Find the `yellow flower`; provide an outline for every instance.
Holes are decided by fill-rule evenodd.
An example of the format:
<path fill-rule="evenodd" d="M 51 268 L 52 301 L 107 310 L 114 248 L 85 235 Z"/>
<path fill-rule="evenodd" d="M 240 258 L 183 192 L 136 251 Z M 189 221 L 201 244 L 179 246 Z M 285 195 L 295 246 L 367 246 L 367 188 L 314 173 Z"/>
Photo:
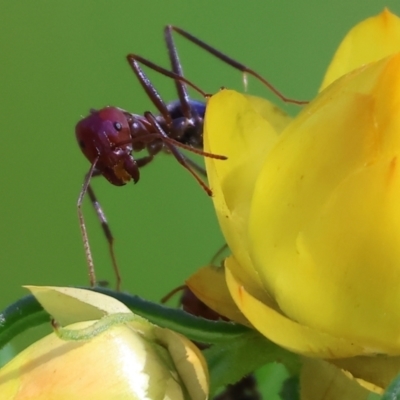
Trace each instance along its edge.
<path fill-rule="evenodd" d="M 400 19 L 385 9 L 381 14 L 361 23 L 351 30 L 340 46 L 327 72 L 321 88 L 322 92 L 292 120 L 267 101 L 225 90 L 212 97 L 208 103 L 205 121 L 205 151 L 228 156 L 228 161 L 205 159 L 218 220 L 233 255 L 225 261 L 225 280 L 233 300 L 244 316 L 240 322 L 250 324 L 275 343 L 304 356 L 343 360 L 333 362 L 357 376 L 384 387 L 400 368 L 399 357 L 390 357 L 390 368 L 380 364 L 385 357 L 400 355 L 400 61 Z M 196 294 L 223 314 L 235 315 L 234 305 L 218 304 L 218 299 L 207 290 L 202 271 L 189 280 L 190 287 Z M 355 356 L 378 355 L 379 359 L 370 357 L 363 372 Z M 380 371 L 375 374 L 370 371 L 374 364 Z M 214 274 L 222 277 L 218 283 L 223 287 L 223 274 Z"/>
<path fill-rule="evenodd" d="M 0 391 L 2 399 L 16 400 L 21 399 L 49 400 L 76 399 L 94 400 L 129 399 L 159 399 L 206 400 L 208 391 L 208 376 L 206 364 L 201 353 L 194 344 L 180 334 L 153 325 L 138 316 L 134 321 L 122 324 L 116 323 L 103 327 L 104 332 L 82 341 L 64 340 L 53 333 L 41 339 L 23 351 L 0 370 Z M 103 295 L 78 289 L 64 288 L 50 288 L 52 300 L 64 290 L 59 305 L 49 305 L 54 308 L 61 307 L 65 299 L 75 301 L 85 314 L 90 306 L 111 310 L 125 314 L 111 314 L 107 317 L 133 315 L 124 305 L 111 298 Z M 92 325 L 95 321 L 77 322 L 67 327 L 68 332 L 77 332 Z M 82 293 L 96 299 L 89 304 L 81 295 Z"/>

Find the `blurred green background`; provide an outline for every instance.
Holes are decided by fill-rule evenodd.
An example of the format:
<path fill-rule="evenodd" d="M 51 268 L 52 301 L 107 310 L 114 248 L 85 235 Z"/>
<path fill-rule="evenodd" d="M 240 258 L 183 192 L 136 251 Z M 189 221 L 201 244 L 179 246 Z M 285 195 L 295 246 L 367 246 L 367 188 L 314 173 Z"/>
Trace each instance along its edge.
<path fill-rule="evenodd" d="M 61 285 L 88 285 L 86 265 L 77 217 L 76 203 L 83 179 L 90 165 L 80 152 L 74 137 L 74 124 L 92 108 L 115 105 L 137 113 L 154 110 L 125 60 L 127 53 L 134 52 L 168 67 L 168 62 L 163 37 L 163 25 L 176 24 L 260 72 L 290 97 L 309 99 L 314 95 L 335 48 L 349 28 L 362 19 L 380 12 L 385 5 L 400 14 L 400 2 L 371 0 L 357 1 L 243 1 L 227 0 L 205 1 L 182 0 L 66 1 L 23 0 L 3 1 L 0 7 L 0 78 L 1 108 L 0 187 L 1 192 L 0 223 L 0 304 L 2 308 L 24 294 L 22 284 Z M 116 240 L 116 251 L 123 279 L 123 288 L 155 301 L 184 280 L 195 269 L 207 263 L 223 242 L 218 230 L 210 200 L 194 180 L 168 155 L 160 155 L 153 163 L 142 170 L 141 180 L 137 186 L 114 187 L 102 178 L 95 179 L 94 187 L 108 218 Z M 242 89 L 241 74 L 216 60 L 184 41 L 176 38 L 186 76 L 208 92 L 216 92 L 221 86 Z M 98 277 L 114 283 L 107 245 L 88 201 L 84 209 Z M 166 101 L 176 99 L 173 83 L 165 77 L 149 74 Z M 248 92 L 271 97 L 264 87 L 251 78 Z"/>
<path fill-rule="evenodd" d="M 261 73 L 288 96 L 307 100 L 313 97 L 336 47 L 347 31 L 360 20 L 378 13 L 386 6 L 400 15 L 400 2 L 373 0 L 356 1 L 340 0 L 332 1 L 225 0 L 205 1 L 182 0 L 64 1 L 25 0 L 7 1 L 0 2 L 0 104 L 1 126 L 0 165 L 0 309 L 24 295 L 23 284 L 52 285 L 88 285 L 87 268 L 77 217 L 76 202 L 89 165 L 76 144 L 74 129 L 76 122 L 92 108 L 115 105 L 140 114 L 153 108 L 124 58 L 132 51 L 168 68 L 168 60 L 163 38 L 163 27 L 167 24 L 176 24 Z M 116 240 L 116 252 L 123 279 L 123 289 L 157 301 L 173 288 L 182 284 L 185 278 L 197 268 L 208 262 L 224 241 L 219 232 L 210 200 L 195 181 L 168 155 L 159 155 L 154 162 L 142 170 L 139 184 L 114 187 L 102 178 L 96 179 L 93 185 L 107 216 Z M 243 90 L 241 74 L 211 57 L 180 38 L 176 39 L 186 76 L 210 94 L 222 86 Z M 84 210 L 98 278 L 115 283 L 107 245 L 91 206 L 87 201 Z M 176 98 L 173 82 L 166 78 L 150 73 L 151 78 L 165 100 L 170 101 Z M 271 393 L 271 384 L 278 392 L 285 373 L 276 368 L 271 372 L 268 366 L 264 372 L 270 378 L 263 383 Z M 249 78 L 249 92 L 273 99 L 269 92 L 258 82 Z"/>

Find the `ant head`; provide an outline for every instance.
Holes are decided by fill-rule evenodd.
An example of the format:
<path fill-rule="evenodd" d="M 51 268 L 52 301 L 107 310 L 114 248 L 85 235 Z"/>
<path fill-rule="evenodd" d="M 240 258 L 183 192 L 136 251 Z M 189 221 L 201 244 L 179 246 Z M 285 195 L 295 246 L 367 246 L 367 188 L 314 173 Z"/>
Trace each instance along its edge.
<path fill-rule="evenodd" d="M 92 165 L 98 158 L 96 169 L 114 185 L 124 185 L 132 179 L 136 183 L 139 178 L 139 171 L 136 163 L 132 156 L 132 141 L 128 121 L 124 112 L 120 109 L 113 107 L 107 107 L 97 111 L 91 110 L 91 114 L 77 123 L 75 131 L 78 142 L 83 153 Z"/>

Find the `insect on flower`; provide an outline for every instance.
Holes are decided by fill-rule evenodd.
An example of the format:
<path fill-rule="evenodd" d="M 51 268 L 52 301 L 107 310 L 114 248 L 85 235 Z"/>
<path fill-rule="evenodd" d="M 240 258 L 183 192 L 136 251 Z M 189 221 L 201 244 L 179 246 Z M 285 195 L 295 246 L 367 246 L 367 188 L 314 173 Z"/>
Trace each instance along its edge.
<path fill-rule="evenodd" d="M 211 154 L 203 151 L 203 125 L 205 110 L 205 103 L 190 99 L 187 87 L 190 86 L 205 98 L 210 96 L 184 77 L 182 68 L 172 34 L 174 31 L 231 66 L 242 72 L 246 84 L 246 74 L 256 77 L 284 102 L 301 105 L 307 102 L 290 99 L 284 96 L 264 78 L 253 70 L 227 56 L 183 30 L 173 26 L 167 26 L 164 31 L 165 38 L 172 69 L 172 71 L 163 68 L 138 55 L 128 54 L 127 60 L 148 96 L 159 112 L 158 116 L 146 110 L 143 115 L 134 114 L 117 107 L 106 107 L 100 110 L 94 110 L 76 125 L 76 136 L 82 151 L 91 164 L 78 199 L 78 213 L 89 271 L 90 283 L 93 287 L 96 283 L 95 271 L 83 215 L 81 208 L 85 194 L 88 193 L 99 219 L 108 242 L 117 282 L 117 289 L 119 289 L 121 280 L 113 248 L 113 238 L 104 213 L 90 185 L 91 178 L 102 175 L 111 183 L 117 186 L 124 185 L 130 181 L 138 182 L 140 175 L 140 168 L 152 161 L 155 155 L 162 151 L 170 153 L 185 168 L 189 171 L 208 195 L 213 194 L 201 177 L 206 178 L 206 171 L 181 152 L 180 148 L 208 157 L 223 160 L 227 158 L 223 155 Z M 141 64 L 174 80 L 178 95 L 178 100 L 166 104 L 141 68 Z M 147 149 L 147 155 L 137 158 L 133 152 L 138 152 Z"/>

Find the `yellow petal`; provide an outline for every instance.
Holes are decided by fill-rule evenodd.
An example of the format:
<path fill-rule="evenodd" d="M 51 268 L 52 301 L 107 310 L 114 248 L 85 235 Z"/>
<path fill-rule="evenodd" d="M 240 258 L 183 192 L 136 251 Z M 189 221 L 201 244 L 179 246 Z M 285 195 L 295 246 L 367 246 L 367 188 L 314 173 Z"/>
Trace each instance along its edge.
<path fill-rule="evenodd" d="M 399 269 L 400 249 L 398 238 L 400 227 L 400 212 L 399 208 L 400 190 L 400 174 L 393 164 L 393 160 L 383 160 L 348 177 L 332 194 L 319 214 L 314 224 L 310 224 L 299 236 L 298 244 L 299 259 L 304 255 L 305 269 L 316 268 L 308 276 L 315 283 L 308 286 L 310 296 L 315 296 L 313 315 L 308 321 L 314 326 L 320 325 L 321 329 L 331 327 L 337 334 L 346 336 L 375 349 L 377 353 L 400 354 L 400 333 L 398 329 L 400 318 L 398 307 L 400 296 L 396 288 L 399 283 Z M 315 304 L 315 298 L 319 299 L 319 304 Z M 298 266 L 303 269 L 302 260 Z"/>
<path fill-rule="evenodd" d="M 226 284 L 224 268 L 211 266 L 207 266 L 200 269 L 190 276 L 186 283 L 195 296 L 213 310 L 231 320 L 250 327 L 251 325 L 241 312 L 233 301 Z"/>
<path fill-rule="evenodd" d="M 211 98 L 207 105 L 204 129 L 204 151 L 227 156 L 228 160 L 224 161 L 206 158 L 206 165 L 209 182 L 213 193 L 214 204 L 221 227 L 229 246 L 241 263 L 243 268 L 241 277 L 248 285 L 258 287 L 259 281 L 251 265 L 246 247 L 247 235 L 247 219 L 255 181 L 260 169 L 264 158 L 276 140 L 277 135 L 273 127 L 258 112 L 262 108 L 262 100 L 257 100 L 257 105 L 253 107 L 254 99 L 229 90 L 223 90 Z M 265 109 L 271 106 L 267 101 Z"/>
<path fill-rule="evenodd" d="M 209 381 L 208 370 L 206 362 L 200 350 L 190 341 L 185 337 L 168 329 L 166 329 L 155 327 L 155 334 L 158 339 L 168 350 L 177 371 L 190 396 L 190 400 L 204 400 L 208 399 Z"/>
<path fill-rule="evenodd" d="M 250 241 L 253 245 L 252 259 L 267 291 L 271 293 L 285 314 L 294 320 L 337 337 L 346 337 L 372 352 L 400 355 L 400 314 L 397 306 L 400 302 L 400 270 L 398 263 L 400 256 L 400 176 L 397 165 L 400 148 L 400 115 L 397 110 L 400 103 L 400 55 L 398 54 L 357 71 L 339 80 L 309 105 L 283 133 L 278 143 L 268 157 L 256 186 L 250 223 Z"/>
<path fill-rule="evenodd" d="M 400 357 L 377 356 L 371 357 L 360 356 L 351 358 L 331 360 L 329 361 L 333 364 L 344 370 L 348 371 L 356 378 L 358 378 L 382 388 L 386 388 L 398 374 L 400 370 Z"/>
<path fill-rule="evenodd" d="M 227 284 L 234 301 L 242 312 L 259 332 L 275 343 L 289 350 L 306 356 L 326 358 L 333 358 L 348 357 L 366 353 L 365 349 L 344 339 L 336 338 L 324 333 L 299 324 L 289 319 L 285 316 L 268 306 L 251 295 L 243 284 L 232 272 L 232 266 L 235 262 L 234 258 L 229 258 L 226 262 L 226 274 Z"/>
<path fill-rule="evenodd" d="M 382 13 L 374 17 L 369 18 L 352 28 L 340 45 L 333 58 L 327 71 L 320 89 L 321 91 L 337 79 L 347 73 L 368 63 L 373 62 L 400 51 L 400 19 L 386 8 Z"/>
<path fill-rule="evenodd" d="M 277 134 L 280 134 L 289 124 L 293 119 L 293 118 L 284 111 L 274 104 L 265 99 L 253 96 L 247 95 L 246 94 L 246 98 L 252 106 L 256 112 L 260 114 L 263 118 L 269 122 Z"/>
<path fill-rule="evenodd" d="M 301 373 L 300 379 L 301 395 L 301 400 L 367 400 L 371 392 L 363 387 L 354 379 L 343 371 L 328 363 L 322 360 L 310 359 L 304 359 L 303 367 Z"/>

